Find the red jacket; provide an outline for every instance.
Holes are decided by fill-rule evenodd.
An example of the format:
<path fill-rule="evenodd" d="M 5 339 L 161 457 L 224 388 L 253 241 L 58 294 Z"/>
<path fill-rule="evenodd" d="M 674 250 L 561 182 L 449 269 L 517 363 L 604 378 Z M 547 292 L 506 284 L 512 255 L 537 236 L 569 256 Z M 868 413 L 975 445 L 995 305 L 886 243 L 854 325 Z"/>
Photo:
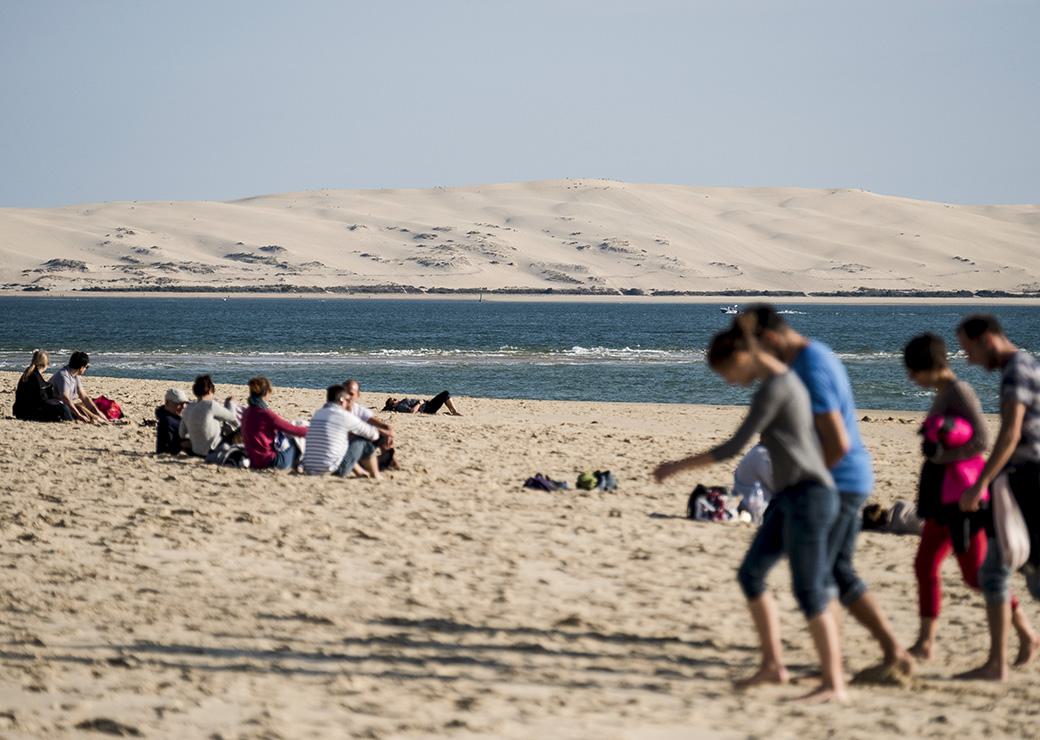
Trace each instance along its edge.
<path fill-rule="evenodd" d="M 276 457 L 274 446 L 275 431 L 280 431 L 293 436 L 306 436 L 307 427 L 294 425 L 269 409 L 249 406 L 243 414 L 241 428 L 244 446 L 252 469 L 260 469 L 271 467 Z"/>

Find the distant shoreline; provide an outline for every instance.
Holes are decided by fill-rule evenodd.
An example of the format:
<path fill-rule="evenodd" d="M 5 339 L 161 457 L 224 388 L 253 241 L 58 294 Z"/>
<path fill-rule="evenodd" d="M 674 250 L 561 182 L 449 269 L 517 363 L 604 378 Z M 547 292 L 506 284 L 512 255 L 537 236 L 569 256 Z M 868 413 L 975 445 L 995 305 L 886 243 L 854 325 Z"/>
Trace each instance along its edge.
<path fill-rule="evenodd" d="M 0 297 L 39 298 L 223 298 L 230 299 L 257 298 L 261 299 L 404 300 L 515 302 L 664 303 L 727 304 L 761 301 L 783 304 L 941 304 L 964 305 L 1040 305 L 1040 293 L 1016 294 L 1003 291 L 915 291 L 881 290 L 816 292 L 770 291 L 649 291 L 635 290 L 614 292 L 567 289 L 495 289 L 482 291 L 476 288 L 423 290 L 409 286 L 400 286 L 400 290 L 377 290 L 358 287 L 322 290 L 295 287 L 276 291 L 255 289 L 251 287 L 235 288 L 200 286 L 192 289 L 142 290 L 109 289 L 59 290 L 0 290 Z"/>

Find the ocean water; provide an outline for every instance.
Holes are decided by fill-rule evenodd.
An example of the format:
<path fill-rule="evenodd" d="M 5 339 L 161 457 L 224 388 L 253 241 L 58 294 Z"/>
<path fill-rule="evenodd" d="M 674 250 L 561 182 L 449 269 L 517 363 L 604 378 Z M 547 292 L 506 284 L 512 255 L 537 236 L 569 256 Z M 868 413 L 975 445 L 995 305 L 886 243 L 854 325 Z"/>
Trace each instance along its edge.
<path fill-rule="evenodd" d="M 366 390 L 431 394 L 447 388 L 457 395 L 568 400 L 741 404 L 750 397 L 747 389 L 731 388 L 707 368 L 703 349 L 712 334 L 729 324 L 719 305 L 444 301 L 290 298 L 278 299 L 50 297 L 0 297 L 0 370 L 22 370 L 34 348 L 47 348 L 56 367 L 76 348 L 90 352 L 93 375 L 170 379 L 186 387 L 197 373 L 210 372 L 218 385 L 241 384 L 255 374 L 265 374 L 277 385 L 319 388 L 357 376 Z M 782 305 L 793 327 L 830 345 L 847 365 L 860 408 L 919 410 L 927 408 L 928 394 L 909 383 L 902 368 L 901 349 L 911 336 L 926 329 L 941 334 L 955 350 L 954 328 L 966 312 L 989 310 L 1000 317 L 1013 341 L 1033 352 L 1040 351 L 1040 309 L 1034 307 L 827 305 Z M 953 361 L 957 372 L 974 384 L 988 411 L 997 410 L 997 376 L 968 366 L 956 355 Z"/>

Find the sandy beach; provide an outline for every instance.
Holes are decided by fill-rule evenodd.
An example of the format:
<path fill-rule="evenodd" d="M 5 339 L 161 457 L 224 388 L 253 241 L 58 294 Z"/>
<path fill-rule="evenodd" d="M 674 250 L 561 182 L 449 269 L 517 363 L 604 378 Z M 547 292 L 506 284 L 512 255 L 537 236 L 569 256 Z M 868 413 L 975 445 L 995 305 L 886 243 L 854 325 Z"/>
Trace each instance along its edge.
<path fill-rule="evenodd" d="M 23 423 L 9 418 L 16 374 L 0 373 L 3 437 L 0 561 L 5 569 L 0 677 L 0 734 L 6 737 L 67 737 L 92 729 L 153 737 L 662 738 L 839 737 L 1027 737 L 1035 734 L 1040 690 L 1036 665 L 1012 673 L 1008 685 L 956 682 L 950 676 L 980 663 L 987 645 L 982 599 L 963 587 L 953 562 L 944 567 L 945 602 L 937 654 L 910 688 L 853 686 L 845 707 L 793 707 L 783 702 L 810 687 L 814 656 L 783 567 L 772 576 L 795 686 L 737 694 L 729 682 L 754 668 L 758 649 L 734 574 L 752 532 L 751 525 L 695 523 L 683 518 L 687 494 L 696 482 L 729 483 L 733 463 L 657 486 L 649 477 L 652 464 L 723 439 L 743 413 L 735 407 L 611 404 L 457 398 L 465 417 L 393 417 L 402 467 L 380 483 L 220 469 L 187 459 L 155 458 L 153 429 L 142 426 L 170 382 L 88 377 L 87 389 L 122 401 L 130 423 L 110 428 Z M 869 533 L 861 539 L 858 564 L 907 644 L 916 636 L 915 538 Z M 916 475 L 915 414 L 865 411 L 861 430 L 877 464 L 876 500 L 912 499 Z M 612 469 L 621 483 L 617 493 L 532 492 L 520 486 L 535 471 L 571 481 L 584 469 Z M 308 417 L 324 400 L 320 390 L 276 389 L 271 406 L 287 418 Z M 877 651 L 861 627 L 846 621 L 845 656 L 851 674 L 877 661 Z M 244 395 L 244 388 L 218 387 L 218 394 Z M 1040 623 L 1040 608 L 1026 600 L 1030 616 Z M 365 392 L 374 407 L 383 396 Z"/>

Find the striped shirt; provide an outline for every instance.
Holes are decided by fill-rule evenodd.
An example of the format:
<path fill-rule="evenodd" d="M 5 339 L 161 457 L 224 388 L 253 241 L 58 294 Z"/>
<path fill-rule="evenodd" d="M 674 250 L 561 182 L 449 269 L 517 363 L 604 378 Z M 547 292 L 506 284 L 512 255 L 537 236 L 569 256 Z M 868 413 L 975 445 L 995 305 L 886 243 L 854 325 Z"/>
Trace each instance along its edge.
<path fill-rule="evenodd" d="M 342 408 L 338 403 L 331 402 L 326 404 L 314 414 L 308 432 L 306 449 L 303 459 L 303 469 L 308 474 L 322 474 L 337 470 L 346 453 L 349 442 L 349 434 L 376 441 L 380 438 L 378 429 L 362 421 L 358 417 Z"/>

